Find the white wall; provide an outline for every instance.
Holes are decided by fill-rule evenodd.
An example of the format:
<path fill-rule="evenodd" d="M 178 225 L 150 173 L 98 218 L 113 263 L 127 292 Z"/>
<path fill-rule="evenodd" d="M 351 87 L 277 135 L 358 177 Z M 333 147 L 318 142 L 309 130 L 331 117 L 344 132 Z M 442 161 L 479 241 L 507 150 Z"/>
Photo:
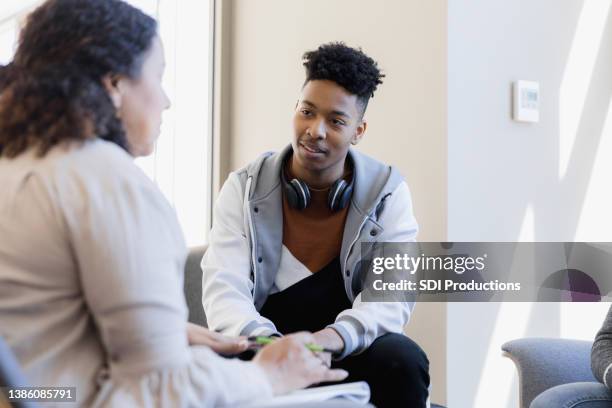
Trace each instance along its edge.
<path fill-rule="evenodd" d="M 448 238 L 452 241 L 612 241 L 612 197 L 609 180 L 612 151 L 612 114 L 609 109 L 612 86 L 612 22 L 610 18 L 610 0 L 512 0 L 449 0 L 448 13 Z M 505 341 L 526 336 L 542 336 L 593 339 L 608 308 L 606 304 L 546 304 L 507 303 L 503 304 L 448 304 L 447 364 L 449 407 L 516 407 L 518 397 L 517 380 L 512 363 L 501 356 L 500 346 Z M 519 78 L 540 81 L 541 119 L 538 124 L 519 124 L 511 120 L 511 83 Z"/>
<path fill-rule="evenodd" d="M 370 103 L 366 117 L 369 122 L 368 132 L 358 149 L 388 163 L 398 166 L 407 179 L 412 190 L 416 215 L 421 227 L 420 240 L 440 241 L 446 238 L 446 0 L 427 1 L 415 0 L 232 0 L 230 69 L 231 73 L 230 123 L 224 130 L 231 141 L 228 155 L 232 169 L 242 166 L 267 150 L 278 150 L 290 141 L 292 133 L 291 122 L 294 106 L 304 79 L 301 55 L 328 41 L 344 41 L 351 46 L 360 46 L 379 63 L 387 76 Z M 426 351 L 430 357 L 434 401 L 445 403 L 445 341 L 446 307 L 442 304 L 419 304 L 407 331 Z"/>

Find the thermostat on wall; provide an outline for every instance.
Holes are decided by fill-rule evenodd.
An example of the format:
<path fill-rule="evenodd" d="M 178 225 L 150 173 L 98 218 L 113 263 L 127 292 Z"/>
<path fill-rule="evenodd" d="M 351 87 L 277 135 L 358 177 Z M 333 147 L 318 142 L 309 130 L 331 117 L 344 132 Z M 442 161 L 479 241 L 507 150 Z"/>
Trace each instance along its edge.
<path fill-rule="evenodd" d="M 535 123 L 539 122 L 539 82 L 519 80 L 514 83 L 513 90 L 513 117 L 514 121 Z"/>

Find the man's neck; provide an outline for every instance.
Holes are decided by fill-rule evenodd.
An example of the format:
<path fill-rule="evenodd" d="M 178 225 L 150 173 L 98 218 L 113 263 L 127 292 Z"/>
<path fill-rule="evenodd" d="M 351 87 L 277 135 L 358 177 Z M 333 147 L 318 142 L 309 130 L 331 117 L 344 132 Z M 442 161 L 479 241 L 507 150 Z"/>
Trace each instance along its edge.
<path fill-rule="evenodd" d="M 293 156 L 289 160 L 288 164 L 289 166 L 289 171 L 291 175 L 305 182 L 310 187 L 314 189 L 327 189 L 337 180 L 344 176 L 345 170 L 345 166 L 347 162 L 346 158 L 341 162 L 331 168 L 326 169 L 320 172 L 312 172 L 298 165 Z"/>

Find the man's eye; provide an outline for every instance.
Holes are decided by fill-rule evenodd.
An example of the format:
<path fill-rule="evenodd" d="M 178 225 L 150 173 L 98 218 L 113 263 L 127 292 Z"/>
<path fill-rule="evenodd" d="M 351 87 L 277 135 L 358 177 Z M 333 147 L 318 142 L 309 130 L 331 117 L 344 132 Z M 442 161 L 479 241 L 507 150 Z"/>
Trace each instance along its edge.
<path fill-rule="evenodd" d="M 332 122 L 333 124 L 339 126 L 343 126 L 347 124 L 343 121 L 344 120 L 339 119 L 333 119 Z"/>
<path fill-rule="evenodd" d="M 307 109 L 302 109 L 301 112 L 303 115 L 308 116 L 311 114 L 311 111 Z"/>

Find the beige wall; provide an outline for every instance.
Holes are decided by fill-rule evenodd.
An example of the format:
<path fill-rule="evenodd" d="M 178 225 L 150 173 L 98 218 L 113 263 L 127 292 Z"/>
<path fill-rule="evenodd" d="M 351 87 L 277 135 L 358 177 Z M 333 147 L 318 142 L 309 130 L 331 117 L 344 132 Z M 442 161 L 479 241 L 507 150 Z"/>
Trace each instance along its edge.
<path fill-rule="evenodd" d="M 225 20 L 232 25 L 223 29 L 223 44 L 231 51 L 225 58 L 221 74 L 230 79 L 222 90 L 228 96 L 229 120 L 219 129 L 221 138 L 229 140 L 226 150 L 220 152 L 221 163 L 220 180 L 224 179 L 230 169 L 241 167 L 265 151 L 279 149 L 290 141 L 293 109 L 304 79 L 301 55 L 322 43 L 341 40 L 352 46 L 360 46 L 380 64 L 387 76 L 371 102 L 366 117 L 369 123 L 368 132 L 358 149 L 399 168 L 407 179 L 412 190 L 416 215 L 421 227 L 420 241 L 438 241 L 446 239 L 446 192 L 447 188 L 446 163 L 446 24 L 447 0 L 428 1 L 416 0 L 218 0 L 226 13 Z M 418 304 L 414 318 L 406 330 L 426 351 L 430 357 L 434 402 L 446 403 L 446 345 L 445 341 L 446 309 L 442 304 Z M 231 18 L 227 19 L 227 11 L 231 8 Z"/>
<path fill-rule="evenodd" d="M 279 149 L 290 140 L 292 112 L 305 76 L 300 59 L 304 51 L 313 49 L 325 42 L 341 40 L 352 46 L 360 46 L 380 64 L 387 76 L 371 102 L 366 117 L 369 123 L 368 131 L 359 149 L 399 168 L 407 178 L 413 192 L 416 212 L 421 226 L 420 240 L 443 240 L 446 233 L 446 1 L 394 0 L 377 1 L 373 0 L 232 0 L 231 57 L 231 140 L 230 167 L 234 169 L 248 163 L 263 151 Z"/>

